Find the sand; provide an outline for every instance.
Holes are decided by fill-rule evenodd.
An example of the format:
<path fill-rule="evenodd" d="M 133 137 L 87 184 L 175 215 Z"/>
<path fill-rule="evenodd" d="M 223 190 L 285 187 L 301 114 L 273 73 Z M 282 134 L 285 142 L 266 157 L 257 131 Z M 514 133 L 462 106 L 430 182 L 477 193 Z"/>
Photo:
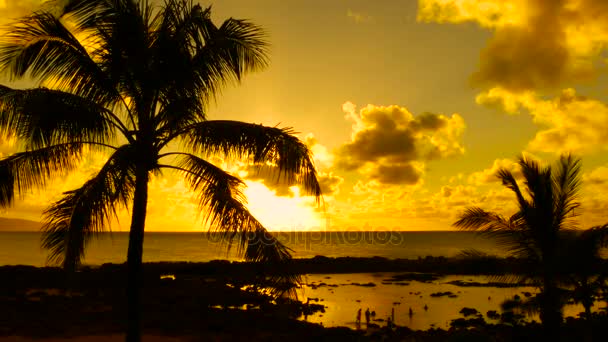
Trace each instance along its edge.
<path fill-rule="evenodd" d="M 83 336 L 67 338 L 60 338 L 56 337 L 50 338 L 37 338 L 14 336 L 0 337 L 0 342 L 81 342 L 113 342 L 124 341 L 124 335 L 118 334 L 113 335 L 89 336 Z M 145 342 L 189 342 L 196 340 L 192 337 L 172 337 L 166 336 L 144 335 L 142 341 Z"/>

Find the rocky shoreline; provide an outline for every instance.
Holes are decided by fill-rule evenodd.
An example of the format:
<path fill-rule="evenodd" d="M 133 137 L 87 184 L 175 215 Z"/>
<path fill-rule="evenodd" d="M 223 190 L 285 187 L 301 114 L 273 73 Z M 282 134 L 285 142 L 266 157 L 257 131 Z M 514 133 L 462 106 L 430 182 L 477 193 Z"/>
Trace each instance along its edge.
<path fill-rule="evenodd" d="M 336 341 L 349 340 L 444 341 L 462 337 L 466 340 L 503 341 L 540 337 L 540 328 L 535 324 L 488 324 L 478 317 L 466 317 L 453 323 L 449 330 L 435 329 L 424 331 L 413 331 L 405 327 L 374 326 L 370 329 L 329 328 L 296 320 L 303 315 L 308 315 L 323 309 L 323 305 L 270 297 L 255 290 L 255 275 L 273 273 L 267 267 L 251 263 L 219 261 L 204 263 L 148 263 L 144 265 L 143 305 L 144 309 L 144 331 L 148 334 L 182 337 L 186 340 L 247 340 L 294 341 L 317 340 Z M 69 277 L 59 268 L 22 266 L 1 266 L 0 272 L 0 337 L 23 336 L 38 338 L 119 334 L 123 331 L 125 319 L 124 305 L 125 265 L 106 264 L 95 267 L 85 267 Z M 389 281 L 404 284 L 410 281 L 427 282 L 446 274 L 480 274 L 499 275 L 498 271 L 517 270 L 517 260 L 495 259 L 482 262 L 456 258 L 452 259 L 427 257 L 413 260 L 374 258 L 336 258 L 316 257 L 309 259 L 296 259 L 288 266 L 291 272 L 302 274 L 377 272 L 397 272 Z M 564 336 L 578 336 L 583 330 L 593 332 L 593 336 L 605 336 L 608 319 L 605 314 L 596 314 L 593 328 L 578 319 L 565 324 Z M 463 283 L 459 286 L 501 286 L 500 283 L 488 284 Z M 371 284 L 347 284 L 363 286 L 374 286 Z"/>

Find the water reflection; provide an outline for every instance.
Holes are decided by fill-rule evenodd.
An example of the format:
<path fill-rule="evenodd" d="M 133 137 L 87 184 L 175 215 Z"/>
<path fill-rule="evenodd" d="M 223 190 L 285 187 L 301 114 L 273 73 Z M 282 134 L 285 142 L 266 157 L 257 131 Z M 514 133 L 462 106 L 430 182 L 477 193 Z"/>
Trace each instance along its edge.
<path fill-rule="evenodd" d="M 310 322 L 321 323 L 325 326 L 346 326 L 357 329 L 357 314 L 359 309 L 364 311 L 368 309 L 376 314 L 371 319 L 371 323 L 386 326 L 389 319 L 396 325 L 408 327 L 415 330 L 424 330 L 434 327 L 447 329 L 451 320 L 463 317 L 460 311 L 464 307 L 477 309 L 488 323 L 495 323 L 499 320 L 491 313 L 492 318 L 487 317 L 488 310 L 500 312 L 500 303 L 516 295 L 523 296 L 524 293 L 538 293 L 535 287 L 463 287 L 447 283 L 457 281 L 488 283 L 485 276 L 452 275 L 429 281 L 389 282 L 385 281 L 398 273 L 362 273 L 360 274 L 318 274 L 305 276 L 307 285 L 301 290 L 299 295 L 305 302 L 307 298 L 326 306 L 325 312 L 307 316 L 306 320 Z M 565 308 L 565 316 L 575 316 L 584 309 L 579 305 L 570 305 Z M 360 325 L 365 329 L 365 324 Z"/>

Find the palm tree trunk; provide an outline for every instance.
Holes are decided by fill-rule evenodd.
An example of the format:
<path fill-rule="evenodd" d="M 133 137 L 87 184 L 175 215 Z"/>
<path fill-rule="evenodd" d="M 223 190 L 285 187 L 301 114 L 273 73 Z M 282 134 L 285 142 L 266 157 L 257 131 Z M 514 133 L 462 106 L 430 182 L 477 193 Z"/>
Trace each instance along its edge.
<path fill-rule="evenodd" d="M 585 319 L 588 321 L 590 321 L 592 316 L 591 307 L 593 304 L 593 303 L 587 300 L 583 302 L 583 304 L 585 312 Z"/>
<path fill-rule="evenodd" d="M 142 312 L 141 303 L 142 269 L 143 243 L 148 194 L 148 169 L 142 166 L 137 166 L 136 173 L 136 181 L 132 212 L 132 220 L 130 230 L 127 263 L 127 269 L 128 273 L 127 280 L 127 327 L 126 342 L 141 342 L 141 316 Z"/>
<path fill-rule="evenodd" d="M 562 316 L 558 289 L 554 282 L 553 278 L 550 276 L 545 276 L 542 297 L 540 317 L 543 327 L 546 340 L 551 341 L 555 341 L 559 340 L 559 330 L 563 319 Z"/>
<path fill-rule="evenodd" d="M 583 305 L 585 310 L 584 341 L 593 341 L 593 327 L 592 316 L 591 307 L 593 304 L 593 300 L 588 300 L 588 299 L 583 301 Z"/>

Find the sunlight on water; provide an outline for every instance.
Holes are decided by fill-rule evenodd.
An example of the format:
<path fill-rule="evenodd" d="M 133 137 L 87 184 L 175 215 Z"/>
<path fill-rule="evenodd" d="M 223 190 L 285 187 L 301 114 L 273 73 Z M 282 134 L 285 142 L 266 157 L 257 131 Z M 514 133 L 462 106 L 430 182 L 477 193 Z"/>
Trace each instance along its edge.
<path fill-rule="evenodd" d="M 394 308 L 395 324 L 417 330 L 423 330 L 433 327 L 448 329 L 451 320 L 463 317 L 459 312 L 464 307 L 477 309 L 487 322 L 494 323 L 499 321 L 488 319 L 486 313 L 492 309 L 500 313 L 500 303 L 517 295 L 524 297 L 523 292 L 537 293 L 536 289 L 532 287 L 499 288 L 495 287 L 462 287 L 446 283 L 456 280 L 473 281 L 483 283 L 488 281 L 485 276 L 452 275 L 430 282 L 407 281 L 408 285 L 382 284 L 385 280 L 398 273 L 384 273 L 362 274 L 323 274 L 307 275 L 306 284 L 328 284 L 314 289 L 309 286 L 302 288 L 299 295 L 304 302 L 309 298 L 311 303 L 325 305 L 325 312 L 302 318 L 310 322 L 321 323 L 325 326 L 347 326 L 356 329 L 356 313 L 360 308 L 364 313 L 366 309 L 376 312 L 376 318 L 383 321 L 371 321 L 381 326 L 385 325 Z M 584 309 L 578 305 L 570 305 L 565 308 L 565 316 L 575 316 Z M 447 296 L 432 297 L 433 292 L 453 292 L 457 296 L 451 299 Z M 353 283 L 366 284 L 372 282 L 375 286 L 363 286 L 347 285 Z M 365 329 L 365 318 L 362 314 L 362 328 Z M 408 314 L 411 307 L 412 315 Z"/>

